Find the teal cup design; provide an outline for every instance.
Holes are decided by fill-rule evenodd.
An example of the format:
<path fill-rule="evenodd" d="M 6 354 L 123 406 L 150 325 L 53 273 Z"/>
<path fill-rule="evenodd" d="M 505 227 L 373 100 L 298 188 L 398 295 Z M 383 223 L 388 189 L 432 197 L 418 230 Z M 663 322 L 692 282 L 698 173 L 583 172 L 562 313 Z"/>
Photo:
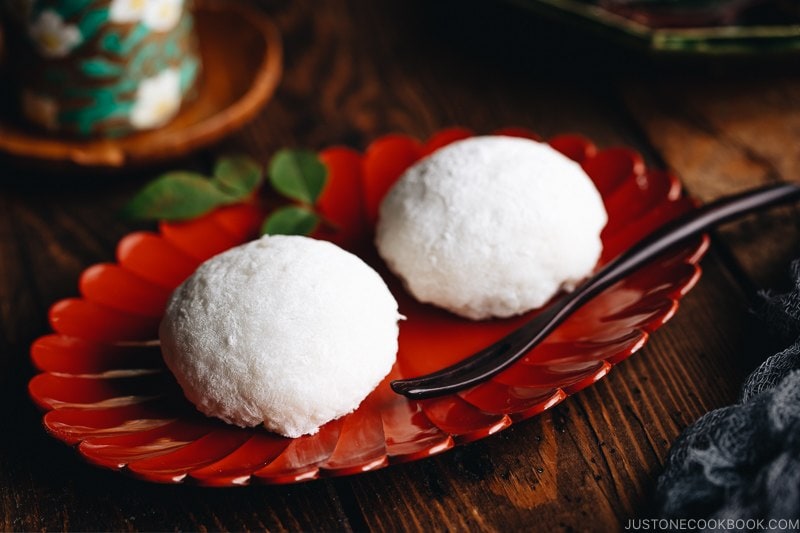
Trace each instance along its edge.
<path fill-rule="evenodd" d="M 1 0 L 7 36 L 7 58 L 19 102 L 20 113 L 30 123 L 52 133 L 83 137 L 115 137 L 164 126 L 177 114 L 182 104 L 194 95 L 201 65 L 197 52 L 189 0 Z"/>

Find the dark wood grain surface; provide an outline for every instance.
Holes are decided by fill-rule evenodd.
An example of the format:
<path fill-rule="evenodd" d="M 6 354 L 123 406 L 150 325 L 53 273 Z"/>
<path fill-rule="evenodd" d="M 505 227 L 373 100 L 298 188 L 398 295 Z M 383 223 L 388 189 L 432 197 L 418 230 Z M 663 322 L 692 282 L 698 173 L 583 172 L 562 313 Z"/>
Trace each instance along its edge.
<path fill-rule="evenodd" d="M 22 171 L 4 162 L 0 174 L 0 526 L 4 530 L 484 530 L 613 530 L 623 528 L 630 517 L 649 517 L 654 485 L 671 444 L 682 429 L 706 411 L 734 401 L 743 378 L 773 346 L 749 313 L 758 287 L 781 287 L 790 260 L 800 252 L 800 217 L 793 207 L 751 217 L 715 233 L 701 280 L 670 323 L 656 332 L 643 350 L 614 369 L 610 376 L 542 415 L 500 433 L 433 458 L 362 475 L 294 485 L 217 489 L 149 484 L 84 464 L 70 448 L 44 434 L 39 414 L 27 397 L 26 384 L 34 372 L 27 355 L 31 340 L 47 331 L 47 308 L 54 300 L 76 294 L 79 272 L 95 262 L 112 260 L 116 241 L 131 230 L 148 226 L 119 220 L 117 210 L 157 169 L 101 178 L 48 176 Z M 277 96 L 253 123 L 219 145 L 172 165 L 207 168 L 217 152 L 246 151 L 265 163 L 277 147 L 289 146 L 318 148 L 341 143 L 360 149 L 379 134 L 400 131 L 423 138 L 441 127 L 459 124 L 483 133 L 502 126 L 521 125 L 547 135 L 579 131 L 604 147 L 625 144 L 641 151 L 651 165 L 675 169 L 690 192 L 705 201 L 761 183 L 800 179 L 800 79 L 779 66 L 667 62 L 629 53 L 491 2 L 351 1 L 274 0 L 257 3 L 274 18 L 285 38 L 285 74 Z"/>

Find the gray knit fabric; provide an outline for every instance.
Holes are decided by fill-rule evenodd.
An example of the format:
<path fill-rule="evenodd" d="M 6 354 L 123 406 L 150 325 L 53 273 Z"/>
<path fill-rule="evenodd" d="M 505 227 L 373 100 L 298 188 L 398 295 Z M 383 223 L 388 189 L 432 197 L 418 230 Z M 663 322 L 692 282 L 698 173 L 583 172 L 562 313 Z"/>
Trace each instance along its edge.
<path fill-rule="evenodd" d="M 763 294 L 764 304 L 758 312 L 776 337 L 790 346 L 765 360 L 747 379 L 743 387 L 739 403 L 707 413 L 679 437 L 670 452 L 665 469 L 658 482 L 656 494 L 658 513 L 662 518 L 767 519 L 800 519 L 800 259 L 791 265 L 795 287 L 783 295 Z"/>

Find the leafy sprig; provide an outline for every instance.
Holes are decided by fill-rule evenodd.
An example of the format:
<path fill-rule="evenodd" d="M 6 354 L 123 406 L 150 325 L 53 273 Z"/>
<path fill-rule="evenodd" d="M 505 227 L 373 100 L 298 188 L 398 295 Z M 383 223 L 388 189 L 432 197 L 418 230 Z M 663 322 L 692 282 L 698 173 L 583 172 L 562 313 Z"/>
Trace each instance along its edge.
<path fill-rule="evenodd" d="M 259 163 L 246 156 L 229 156 L 220 158 L 215 164 L 212 176 L 207 177 L 198 173 L 186 171 L 174 171 L 164 174 L 145 186 L 123 209 L 123 215 L 130 218 L 175 221 L 184 221 L 199 217 L 219 207 L 246 201 L 263 183 L 264 171 Z M 274 210 L 262 223 L 261 234 L 309 235 L 325 220 L 319 213 L 316 206 L 327 179 L 327 169 L 314 151 L 282 149 L 275 154 L 268 165 L 269 183 L 275 191 L 294 202 Z"/>
<path fill-rule="evenodd" d="M 274 189 L 284 196 L 298 203 L 282 207 L 274 211 L 265 221 L 261 229 L 262 234 L 308 235 L 318 226 L 322 218 L 314 207 L 324 187 L 327 176 L 327 169 L 314 152 L 306 150 L 292 150 L 284 149 L 277 152 L 271 160 L 268 171 L 270 183 Z"/>
<path fill-rule="evenodd" d="M 263 182 L 263 170 L 260 165 L 251 159 L 243 156 L 221 157 L 215 166 L 213 174 L 210 178 L 197 173 L 186 171 L 171 171 L 159 177 L 144 187 L 123 209 L 122 214 L 129 218 L 181 221 L 198 217 L 218 207 L 240 202 L 246 199 Z"/>

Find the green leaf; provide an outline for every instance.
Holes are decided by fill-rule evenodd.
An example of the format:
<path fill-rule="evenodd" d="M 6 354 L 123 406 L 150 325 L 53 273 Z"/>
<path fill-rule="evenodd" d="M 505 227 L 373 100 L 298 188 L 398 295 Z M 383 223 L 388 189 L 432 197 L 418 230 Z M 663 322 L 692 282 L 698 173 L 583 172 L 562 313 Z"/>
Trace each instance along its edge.
<path fill-rule="evenodd" d="M 277 209 L 269 216 L 261 228 L 261 234 L 302 235 L 309 235 L 316 227 L 319 221 L 319 216 L 315 213 L 304 207 L 300 206 L 288 206 Z"/>
<path fill-rule="evenodd" d="M 243 199 L 253 192 L 262 182 L 263 170 L 260 164 L 247 156 L 232 156 L 220 158 L 216 163 L 212 183 L 224 193 L 237 199 Z"/>
<path fill-rule="evenodd" d="M 315 152 L 307 150 L 292 150 L 284 149 L 277 152 L 272 159 L 269 166 L 269 176 L 272 186 L 279 192 L 285 196 L 309 204 L 314 204 L 323 189 L 327 175 L 327 170 L 325 166 L 319 159 Z"/>
<path fill-rule="evenodd" d="M 226 194 L 218 189 L 211 181 L 201 175 L 189 172 L 176 171 L 168 173 L 155 180 L 144 187 L 124 208 L 122 214 L 129 218 L 175 220 L 186 220 L 202 215 L 221 205 L 234 202 L 236 198 Z"/>

